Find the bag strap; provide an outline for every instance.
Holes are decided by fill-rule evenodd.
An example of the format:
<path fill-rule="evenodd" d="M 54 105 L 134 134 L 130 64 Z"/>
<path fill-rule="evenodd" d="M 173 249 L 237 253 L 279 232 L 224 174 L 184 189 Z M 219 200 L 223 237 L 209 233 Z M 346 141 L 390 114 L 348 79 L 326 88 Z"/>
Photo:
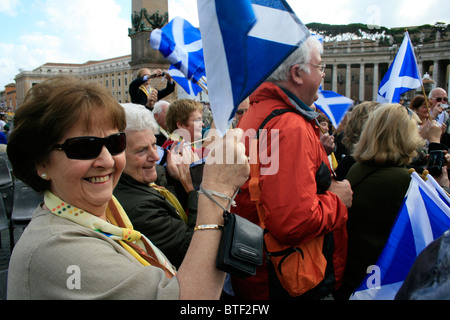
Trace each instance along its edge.
<path fill-rule="evenodd" d="M 249 192 L 251 201 L 255 202 L 257 209 L 261 228 L 265 230 L 264 217 L 264 211 L 261 204 L 260 199 L 260 193 L 261 193 L 259 185 L 260 175 L 259 143 L 260 134 L 269 121 L 274 118 L 288 112 L 299 114 L 297 111 L 291 108 L 286 108 L 284 109 L 276 109 L 271 112 L 264 120 L 261 124 L 254 139 L 250 139 L 250 146 L 249 151 L 251 161 L 250 168 Z M 256 161 L 252 160 L 256 158 Z"/>
<path fill-rule="evenodd" d="M 264 120 L 261 124 L 258 130 L 257 129 L 257 134 L 256 139 L 259 140 L 261 130 L 263 130 L 267 123 L 272 119 L 285 113 L 290 112 L 294 113 L 299 114 L 297 111 L 291 108 L 286 108 L 282 109 L 276 109 L 271 112 Z"/>

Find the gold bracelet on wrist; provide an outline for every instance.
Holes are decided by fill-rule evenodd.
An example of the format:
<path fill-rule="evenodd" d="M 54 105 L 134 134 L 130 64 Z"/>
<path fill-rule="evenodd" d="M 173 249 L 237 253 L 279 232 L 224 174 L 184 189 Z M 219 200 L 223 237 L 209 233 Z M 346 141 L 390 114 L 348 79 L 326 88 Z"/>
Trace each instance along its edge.
<path fill-rule="evenodd" d="M 199 225 L 194 228 L 194 231 L 211 230 L 223 230 L 224 228 L 224 226 L 222 225 L 209 224 L 207 225 Z"/>

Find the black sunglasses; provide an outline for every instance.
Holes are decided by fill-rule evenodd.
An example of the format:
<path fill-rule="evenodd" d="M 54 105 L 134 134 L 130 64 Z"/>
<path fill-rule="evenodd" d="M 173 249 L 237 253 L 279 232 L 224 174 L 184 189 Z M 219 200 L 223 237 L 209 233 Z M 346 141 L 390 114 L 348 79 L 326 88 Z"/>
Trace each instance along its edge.
<path fill-rule="evenodd" d="M 438 97 L 436 98 L 432 98 L 434 99 L 438 102 L 443 102 L 441 101 L 448 102 L 448 97 Z"/>
<path fill-rule="evenodd" d="M 120 132 L 105 138 L 93 137 L 88 136 L 82 137 L 69 138 L 62 144 L 55 145 L 54 149 L 64 151 L 69 159 L 84 160 L 88 160 L 97 158 L 105 145 L 111 155 L 117 155 L 123 152 L 126 147 L 126 133 Z"/>

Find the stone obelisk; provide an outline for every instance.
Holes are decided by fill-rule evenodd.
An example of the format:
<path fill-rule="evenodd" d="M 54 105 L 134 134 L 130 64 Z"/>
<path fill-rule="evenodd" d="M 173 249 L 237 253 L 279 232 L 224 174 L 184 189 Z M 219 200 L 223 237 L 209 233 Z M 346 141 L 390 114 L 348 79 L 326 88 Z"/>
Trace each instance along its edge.
<path fill-rule="evenodd" d="M 157 69 L 166 70 L 170 65 L 158 51 L 152 49 L 149 42 L 150 35 L 152 30 L 163 27 L 168 21 L 168 0 L 132 0 L 132 26 L 129 30 L 129 37 L 131 38 L 132 56 L 130 64 L 133 71 L 133 79 L 137 70 L 144 67 L 152 70 Z"/>

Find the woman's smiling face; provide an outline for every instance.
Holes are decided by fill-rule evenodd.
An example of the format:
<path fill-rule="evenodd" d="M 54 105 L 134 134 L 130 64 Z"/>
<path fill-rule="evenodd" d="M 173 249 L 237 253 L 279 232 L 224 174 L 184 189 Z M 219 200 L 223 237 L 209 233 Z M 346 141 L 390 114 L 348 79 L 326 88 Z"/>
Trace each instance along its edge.
<path fill-rule="evenodd" d="M 147 129 L 138 131 L 130 130 L 125 131 L 127 135 L 126 166 L 124 172 L 140 183 L 147 184 L 154 182 L 157 179 L 156 164 L 159 159 L 156 142 L 156 139 L 151 129 Z"/>
<path fill-rule="evenodd" d="M 90 160 L 79 160 L 69 159 L 66 155 L 64 151 L 54 150 L 50 153 L 49 159 L 44 163 L 37 166 L 37 171 L 39 175 L 46 173 L 48 178 L 51 182 L 51 191 L 60 198 L 70 204 L 98 216 L 103 217 L 108 203 L 111 200 L 113 191 L 125 166 L 126 159 L 125 152 L 112 156 L 104 145 L 101 152 L 97 158 Z M 90 119 L 92 123 L 88 126 L 80 120 L 71 128 L 66 133 L 59 143 L 63 144 L 66 139 L 85 136 L 92 136 L 104 138 L 119 132 L 116 128 L 107 121 L 105 122 L 104 115 L 99 111 L 94 111 Z"/>

